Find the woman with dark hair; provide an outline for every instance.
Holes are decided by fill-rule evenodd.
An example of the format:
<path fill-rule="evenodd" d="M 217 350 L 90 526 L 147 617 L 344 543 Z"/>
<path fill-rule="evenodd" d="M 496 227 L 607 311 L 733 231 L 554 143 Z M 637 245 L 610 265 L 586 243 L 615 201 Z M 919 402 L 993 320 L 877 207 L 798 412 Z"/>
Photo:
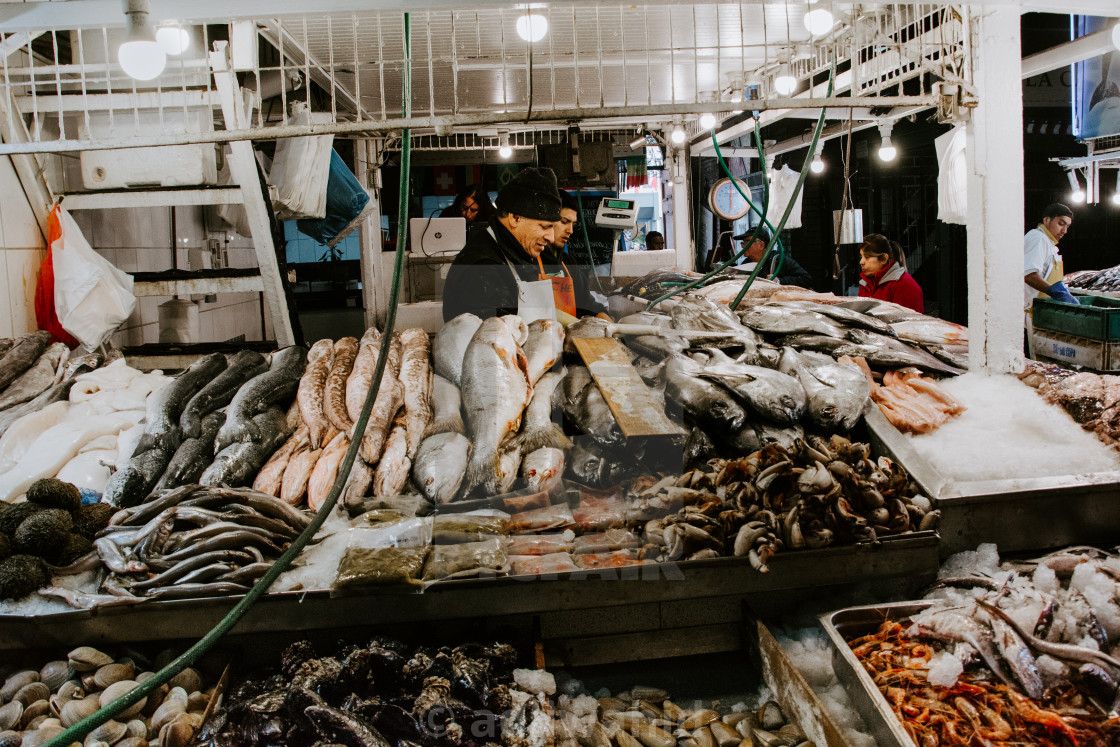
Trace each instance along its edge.
<path fill-rule="evenodd" d="M 474 184 L 458 194 L 452 204 L 443 210 L 438 217 L 460 217 L 465 218 L 468 224 L 477 222 L 486 223 L 495 214 L 495 209 L 486 190 L 482 184 Z"/>
<path fill-rule="evenodd" d="M 858 295 L 892 302 L 911 309 L 924 314 L 923 292 L 917 282 L 905 269 L 905 257 L 901 245 L 878 234 L 864 235 L 860 253 L 861 280 Z"/>

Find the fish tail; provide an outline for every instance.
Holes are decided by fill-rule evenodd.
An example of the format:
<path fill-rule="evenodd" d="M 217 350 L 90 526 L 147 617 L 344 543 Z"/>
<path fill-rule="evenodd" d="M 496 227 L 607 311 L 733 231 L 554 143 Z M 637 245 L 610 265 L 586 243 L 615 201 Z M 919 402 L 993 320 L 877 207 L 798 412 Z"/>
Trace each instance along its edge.
<path fill-rule="evenodd" d="M 496 485 L 501 474 L 498 450 L 492 450 L 487 453 L 475 452 L 468 463 L 461 492 L 463 496 L 468 495 L 478 487 L 482 486 L 493 494 L 496 490 Z"/>
<path fill-rule="evenodd" d="M 465 424 L 460 414 L 456 413 L 454 415 L 432 420 L 428 425 L 424 431 L 423 438 L 427 438 L 431 436 L 446 432 L 451 432 L 465 435 Z"/>
<path fill-rule="evenodd" d="M 523 453 L 528 454 L 539 449 L 548 447 L 566 450 L 571 448 L 572 444 L 559 425 L 553 422 L 549 422 L 542 426 L 524 431 L 516 436 L 514 443 L 521 448 Z"/>

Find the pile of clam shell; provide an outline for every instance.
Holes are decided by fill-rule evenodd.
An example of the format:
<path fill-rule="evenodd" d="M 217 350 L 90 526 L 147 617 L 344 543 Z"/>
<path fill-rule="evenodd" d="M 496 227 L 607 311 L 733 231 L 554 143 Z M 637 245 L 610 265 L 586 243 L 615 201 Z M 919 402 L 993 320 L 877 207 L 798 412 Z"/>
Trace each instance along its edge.
<path fill-rule="evenodd" d="M 0 687 L 0 747 L 39 747 L 155 674 L 150 671 L 138 671 L 136 663 L 128 657 L 116 659 L 94 648 L 83 646 L 70 651 L 66 660 L 49 661 L 39 670 L 27 669 L 11 672 Z M 212 688 L 204 691 L 202 677 L 196 669 L 187 668 L 139 702 L 88 734 L 82 747 L 184 747 L 190 742 L 213 692 Z"/>
<path fill-rule="evenodd" d="M 789 722 L 776 702 L 767 700 L 757 711 L 744 708 L 723 714 L 716 710 L 717 703 L 698 703 L 696 708 L 690 709 L 681 707 L 668 698 L 668 694 L 656 688 L 637 687 L 620 697 L 598 698 L 598 719 L 590 724 L 589 735 L 568 734 L 579 744 L 592 744 L 596 747 L 815 747 L 797 725 Z M 565 740 L 564 728 L 559 728 L 557 746 L 563 747 Z"/>

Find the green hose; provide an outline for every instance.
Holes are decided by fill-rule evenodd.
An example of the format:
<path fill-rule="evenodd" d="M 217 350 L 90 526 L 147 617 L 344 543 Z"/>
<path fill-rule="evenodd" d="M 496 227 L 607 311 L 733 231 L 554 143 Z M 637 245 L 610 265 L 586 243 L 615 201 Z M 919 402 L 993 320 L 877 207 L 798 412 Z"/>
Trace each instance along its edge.
<path fill-rule="evenodd" d="M 71 726 L 45 744 L 44 747 L 66 747 L 75 742 L 82 742 L 89 733 L 146 697 L 154 690 L 167 682 L 185 668 L 192 665 L 224 635 L 229 632 L 307 545 L 332 511 L 348 478 L 354 462 L 375 400 L 381 384 L 392 338 L 403 269 L 403 249 L 407 240 L 409 186 L 410 130 L 405 129 L 402 136 L 400 194 L 398 209 L 398 227 L 393 282 L 381 346 L 371 385 L 359 417 L 355 424 L 354 435 L 340 467 L 338 475 L 325 502 L 307 527 L 250 590 L 217 625 L 189 649 L 147 680 L 91 715 Z M 405 66 L 403 78 L 404 118 L 410 117 L 411 104 L 410 14 L 404 13 Z"/>

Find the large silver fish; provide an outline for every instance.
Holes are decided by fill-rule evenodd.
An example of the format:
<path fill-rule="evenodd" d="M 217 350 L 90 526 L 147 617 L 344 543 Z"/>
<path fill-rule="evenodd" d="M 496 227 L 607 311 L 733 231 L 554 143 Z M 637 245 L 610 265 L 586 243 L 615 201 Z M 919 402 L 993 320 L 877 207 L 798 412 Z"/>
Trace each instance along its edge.
<path fill-rule="evenodd" d="M 522 428 L 518 438 L 524 450 L 527 454 L 545 447 L 564 449 L 571 448 L 571 442 L 564 434 L 562 428 L 551 419 L 554 405 L 558 404 L 562 390 L 560 386 L 565 376 L 564 371 L 551 371 L 540 378 L 534 387 L 532 398 L 524 414 Z M 587 372 L 586 367 L 579 366 L 583 372 Z M 591 374 L 587 373 L 589 383 Z"/>
<path fill-rule="evenodd" d="M 222 448 L 235 441 L 260 440 L 262 435 L 253 417 L 264 412 L 275 403 L 288 403 L 296 392 L 301 377 L 306 367 L 307 349 L 301 346 L 289 346 L 272 354 L 269 370 L 248 381 L 240 388 L 228 407 L 226 421 L 219 433 L 217 441 L 218 447 Z M 270 455 L 274 447 L 265 456 Z"/>
<path fill-rule="evenodd" d="M 747 419 L 746 410 L 727 389 L 698 376 L 703 367 L 695 361 L 682 355 L 675 355 L 665 358 L 666 396 L 681 406 L 689 423 L 699 426 L 709 434 L 725 441 L 732 441 L 741 430 Z"/>
<path fill-rule="evenodd" d="M 811 311 L 825 315 L 844 325 L 861 327 L 890 336 L 894 336 L 894 332 L 889 324 L 870 315 L 861 313 L 852 309 L 832 304 L 817 303 L 812 301 L 773 301 L 767 303 L 766 306 L 782 308 L 791 308 L 806 311 Z"/>
<path fill-rule="evenodd" d="M 833 353 L 838 356 L 846 354 L 855 357 L 861 355 L 872 365 L 890 367 L 916 366 L 924 371 L 952 375 L 962 374 L 962 370 L 944 363 L 923 349 L 909 345 L 903 341 L 862 329 L 849 329 L 846 334 L 852 345 L 839 347 Z"/>
<path fill-rule="evenodd" d="M 240 442 L 232 442 L 217 453 L 212 464 L 207 468 L 199 479 L 200 485 L 238 487 L 251 485 L 255 476 L 271 455 L 290 436 L 284 411 L 276 407 L 270 407 L 252 418 L 253 426 L 259 440 Z"/>
<path fill-rule="evenodd" d="M 462 372 L 466 350 L 483 321 L 471 313 L 464 313 L 450 320 L 436 333 L 432 345 L 432 357 L 435 373 L 443 377 L 457 386 L 462 386 Z"/>
<path fill-rule="evenodd" d="M 307 365 L 298 386 L 296 399 L 298 403 L 302 420 L 308 426 L 312 449 L 321 448 L 324 434 L 331 424 L 323 409 L 326 380 L 330 372 L 334 348 L 334 343 L 328 338 L 319 340 L 312 345 L 307 357 Z"/>
<path fill-rule="evenodd" d="M 519 428 L 523 411 L 530 401 L 532 393 L 525 356 L 505 323 L 499 318 L 490 318 L 483 322 L 466 348 L 462 369 L 462 395 L 467 424 L 473 447 L 468 466 L 464 488 L 465 495 L 481 486 L 490 494 L 497 494 L 502 477 L 499 461 L 499 446 L 506 436 Z"/>
<path fill-rule="evenodd" d="M 804 388 L 796 378 L 771 369 L 739 363 L 717 350 L 711 349 L 704 352 L 710 356 L 699 375 L 703 378 L 718 382 L 731 390 L 754 411 L 778 425 L 789 425 L 799 421 L 807 405 L 807 398 Z"/>
<path fill-rule="evenodd" d="M 443 432 L 427 437 L 421 444 L 412 466 L 412 475 L 413 481 L 427 499 L 438 505 L 445 504 L 454 500 L 462 483 L 471 450 L 471 443 L 464 435 L 454 432 Z"/>
<path fill-rule="evenodd" d="M 69 358 L 70 350 L 65 343 L 54 343 L 45 350 L 34 364 L 12 382 L 0 395 L 0 411 L 22 403 L 39 395 L 58 380 L 59 366 Z"/>
<path fill-rule="evenodd" d="M 461 394 L 458 387 L 440 375 L 433 375 L 431 395 L 432 418 L 427 427 L 424 436 L 429 437 L 436 434 L 448 432 L 465 433 L 465 425 L 462 418 L 461 409 Z"/>
<path fill-rule="evenodd" d="M 562 404 L 564 414 L 580 432 L 590 435 L 600 444 L 617 444 L 625 440 L 622 432 L 604 397 L 585 366 L 574 365 L 569 368 L 570 381 L 564 381 Z M 578 386 L 582 381 L 583 387 Z"/>
<path fill-rule="evenodd" d="M 402 353 L 399 379 L 403 387 L 404 405 L 404 417 L 407 445 L 407 454 L 410 459 L 414 458 L 419 447 L 432 416 L 431 396 L 432 392 L 432 373 L 429 361 L 431 344 L 428 335 L 422 328 L 405 329 L 401 334 Z"/>
<path fill-rule="evenodd" d="M 839 429 L 849 430 L 857 424 L 870 395 L 870 382 L 857 366 L 832 362 L 826 363 L 812 362 L 792 348 L 783 348 L 779 362 L 779 371 L 797 378 L 803 387 L 807 396 L 807 414 L 813 422 L 828 431 Z"/>
<path fill-rule="evenodd" d="M 529 378 L 531 383 L 535 386 L 537 382 L 555 363 L 562 352 L 565 334 L 562 326 L 557 322 L 551 320 L 539 319 L 528 325 L 527 338 L 523 348 L 528 364 Z"/>
<path fill-rule="evenodd" d="M 755 330 L 769 334 L 781 335 L 796 334 L 820 334 L 842 339 L 845 335 L 845 328 L 832 319 L 816 311 L 772 304 L 763 304 L 752 307 L 739 316 L 743 324 Z"/>
<path fill-rule="evenodd" d="M 528 488 L 538 489 L 558 475 L 562 475 L 565 467 L 565 452 L 559 448 L 544 447 L 531 452 L 522 460 L 521 472 Z"/>
<path fill-rule="evenodd" d="M 243 350 L 230 358 L 226 369 L 208 383 L 192 397 L 184 408 L 179 421 L 184 438 L 196 438 L 200 436 L 202 420 L 211 413 L 229 404 L 241 386 L 249 380 L 268 370 L 268 361 L 259 352 Z"/>

